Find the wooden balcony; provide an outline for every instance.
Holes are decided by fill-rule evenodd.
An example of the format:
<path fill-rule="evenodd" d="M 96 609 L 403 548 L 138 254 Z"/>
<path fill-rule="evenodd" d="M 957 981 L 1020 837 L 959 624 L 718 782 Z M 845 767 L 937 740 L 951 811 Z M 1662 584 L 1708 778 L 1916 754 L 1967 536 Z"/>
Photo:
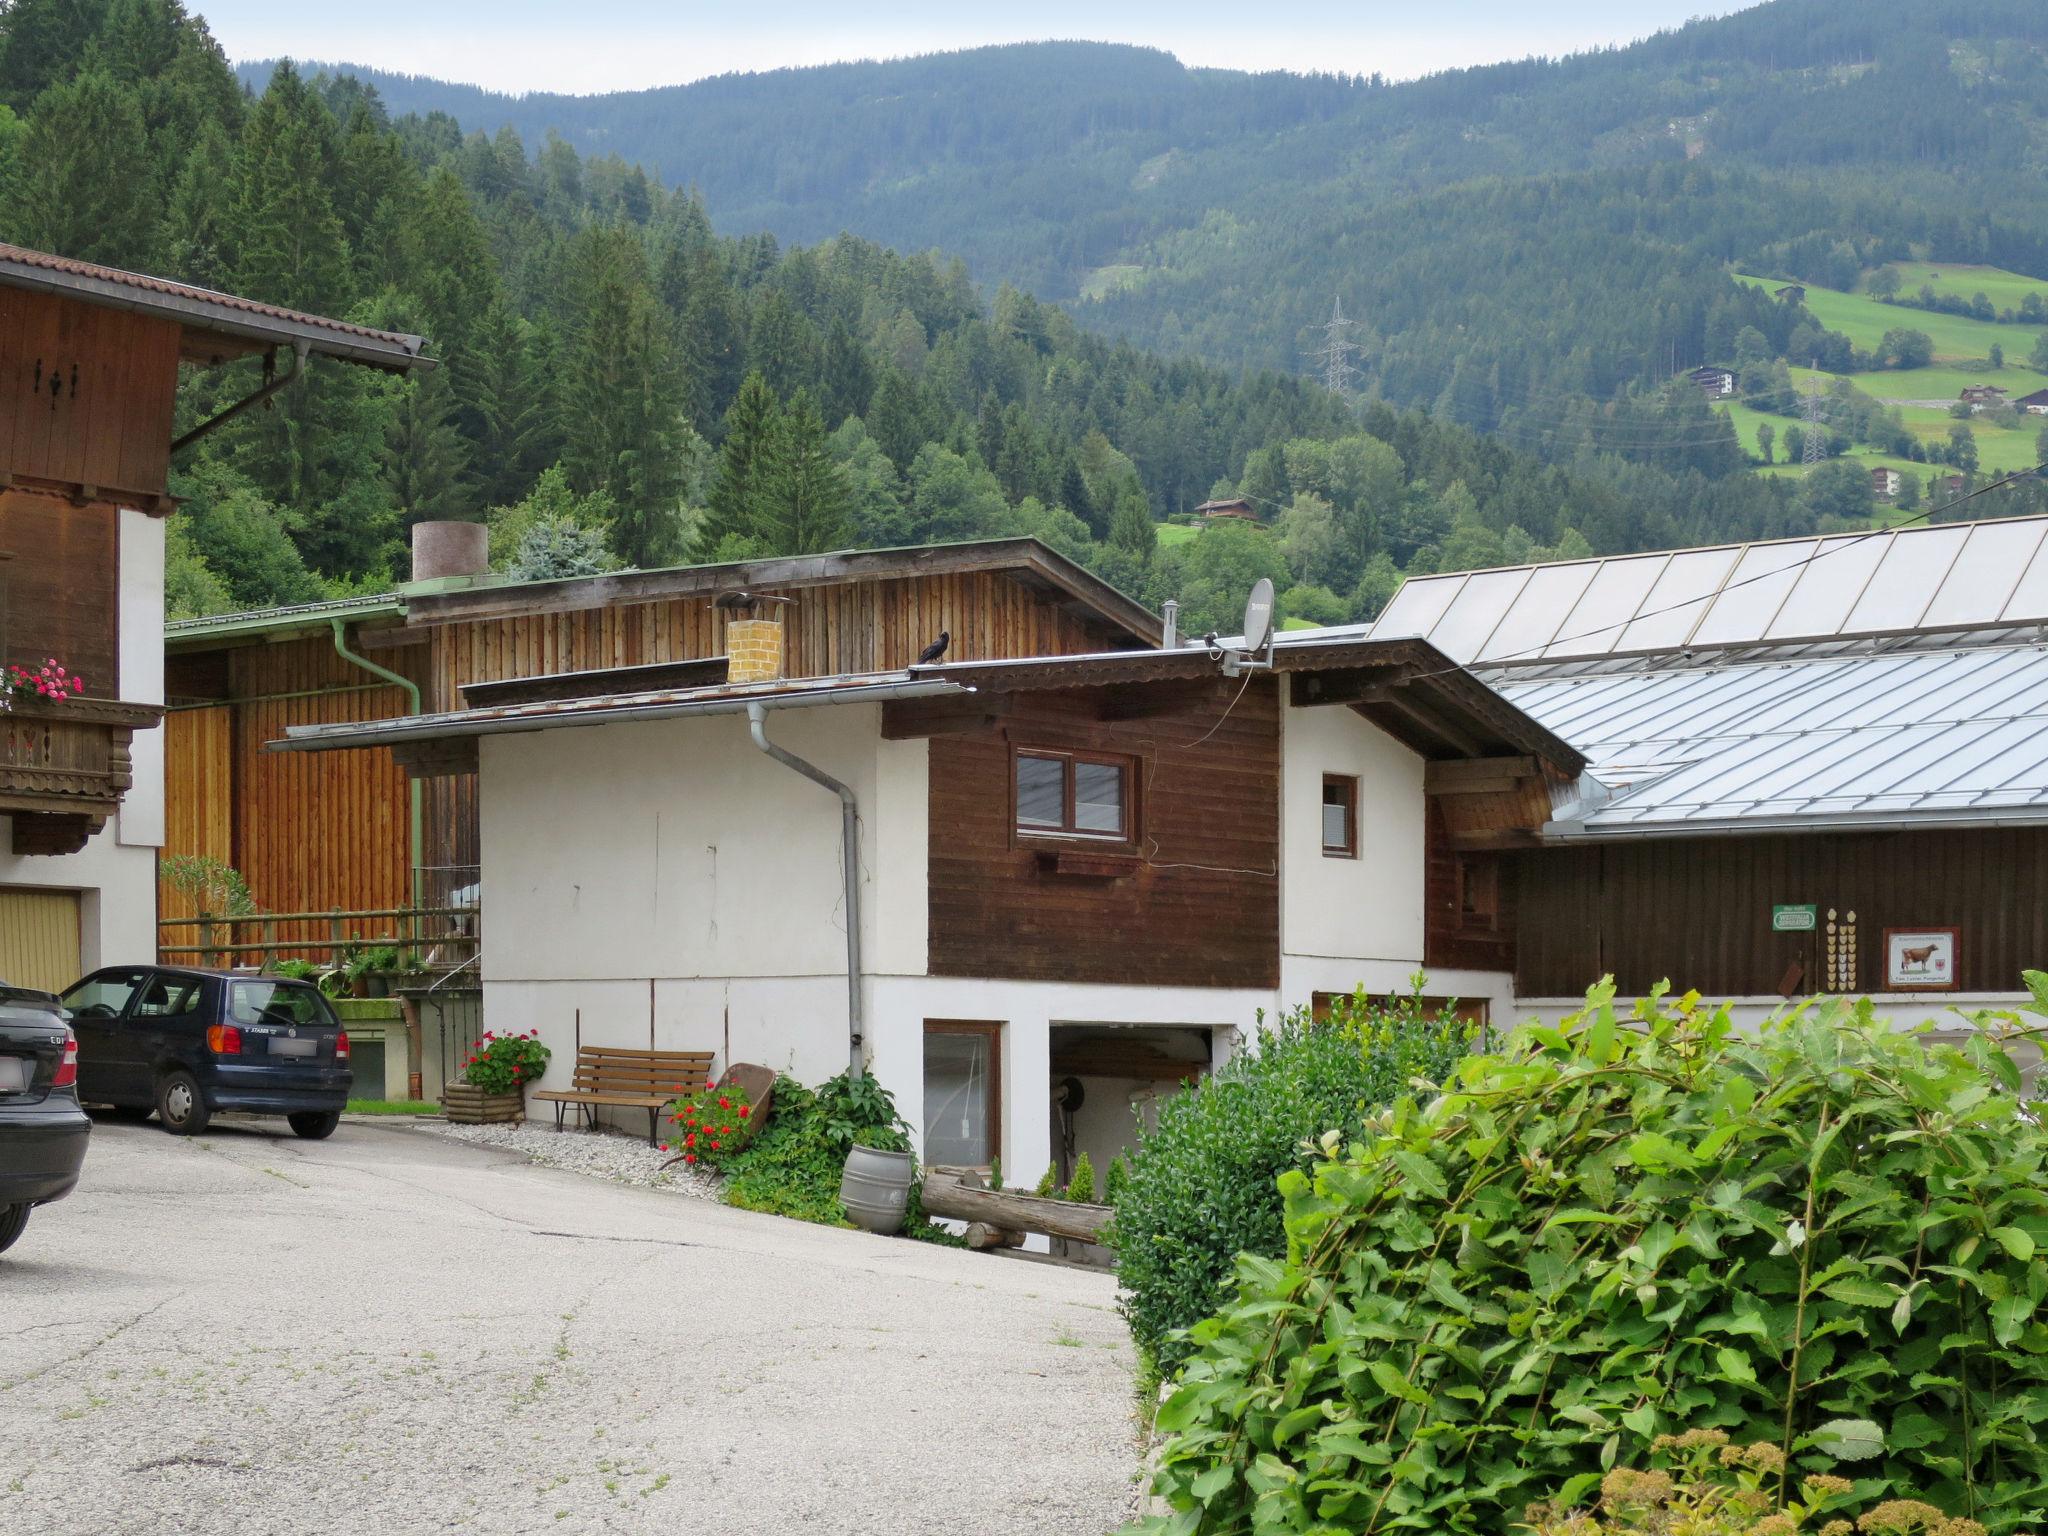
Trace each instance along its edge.
<path fill-rule="evenodd" d="M 133 731 L 157 726 L 164 711 L 161 706 L 92 699 L 57 702 L 16 698 L 0 711 L 0 813 L 11 817 L 13 854 L 50 855 L 77 852 L 116 809 L 132 783 L 130 744 Z"/>

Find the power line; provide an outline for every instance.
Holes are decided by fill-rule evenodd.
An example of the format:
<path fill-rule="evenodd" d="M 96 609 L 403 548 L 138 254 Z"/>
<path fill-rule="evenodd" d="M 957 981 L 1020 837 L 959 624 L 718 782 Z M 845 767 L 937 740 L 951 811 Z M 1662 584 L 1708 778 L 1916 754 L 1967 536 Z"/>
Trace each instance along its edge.
<path fill-rule="evenodd" d="M 1355 380 L 1358 370 L 1352 358 L 1358 348 L 1349 338 L 1349 332 L 1354 323 L 1343 315 L 1340 296 L 1334 300 L 1331 319 L 1319 328 L 1322 340 L 1310 354 L 1318 363 L 1322 371 L 1324 387 L 1344 400 L 1347 405 L 1353 402 L 1355 394 Z"/>

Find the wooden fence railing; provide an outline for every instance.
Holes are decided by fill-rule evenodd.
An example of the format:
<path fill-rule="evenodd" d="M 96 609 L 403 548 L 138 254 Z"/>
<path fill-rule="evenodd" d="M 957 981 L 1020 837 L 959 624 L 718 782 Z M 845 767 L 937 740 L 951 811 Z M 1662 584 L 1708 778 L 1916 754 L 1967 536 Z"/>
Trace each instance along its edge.
<path fill-rule="evenodd" d="M 476 906 L 434 906 L 170 918 L 159 920 L 159 956 L 164 959 L 198 957 L 201 963 L 268 966 L 286 958 L 336 966 L 365 951 L 387 946 L 418 962 L 409 968 L 436 973 L 455 969 L 473 960 L 479 951 L 481 913 Z M 183 937 L 188 930 L 198 930 L 191 940 Z"/>

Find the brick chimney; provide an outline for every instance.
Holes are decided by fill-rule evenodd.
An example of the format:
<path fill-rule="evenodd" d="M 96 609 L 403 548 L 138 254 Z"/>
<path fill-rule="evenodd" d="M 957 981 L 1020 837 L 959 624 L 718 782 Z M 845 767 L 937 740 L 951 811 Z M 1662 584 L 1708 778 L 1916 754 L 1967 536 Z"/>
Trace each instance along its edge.
<path fill-rule="evenodd" d="M 726 648 L 729 661 L 727 682 L 734 685 L 778 680 L 784 675 L 783 648 L 784 629 L 780 619 L 751 616 L 731 618 L 726 627 Z"/>

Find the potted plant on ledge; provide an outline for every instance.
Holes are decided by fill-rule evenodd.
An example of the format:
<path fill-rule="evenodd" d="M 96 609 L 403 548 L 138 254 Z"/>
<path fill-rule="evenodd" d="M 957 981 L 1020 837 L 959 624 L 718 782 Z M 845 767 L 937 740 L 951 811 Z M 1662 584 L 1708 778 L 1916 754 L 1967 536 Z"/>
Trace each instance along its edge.
<path fill-rule="evenodd" d="M 446 1086 L 441 1099 L 448 1118 L 452 1123 L 479 1124 L 522 1121 L 525 1112 L 524 1093 L 526 1085 L 540 1078 L 552 1053 L 538 1040 L 537 1031 L 500 1036 L 488 1031 L 472 1047 L 459 1082 Z"/>

